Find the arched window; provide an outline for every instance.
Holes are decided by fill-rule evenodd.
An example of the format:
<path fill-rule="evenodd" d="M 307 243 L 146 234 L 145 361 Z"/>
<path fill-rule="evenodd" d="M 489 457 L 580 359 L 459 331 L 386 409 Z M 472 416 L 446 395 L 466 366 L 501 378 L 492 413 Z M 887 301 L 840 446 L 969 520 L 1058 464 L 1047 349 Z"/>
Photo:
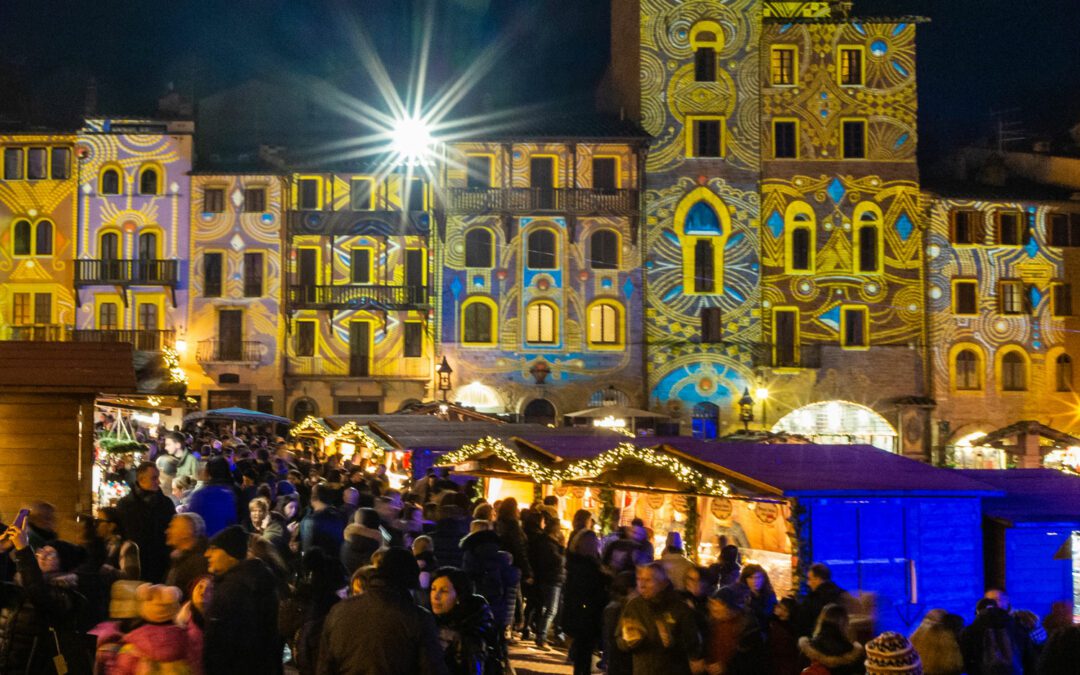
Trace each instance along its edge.
<path fill-rule="evenodd" d="M 709 440 L 717 438 L 720 411 L 718 406 L 709 402 L 700 402 L 693 407 L 692 412 L 692 433 L 694 438 Z"/>
<path fill-rule="evenodd" d="M 107 195 L 118 195 L 121 191 L 121 185 L 120 174 L 118 170 L 114 168 L 108 168 L 102 172 L 100 179 L 100 193 Z"/>
<path fill-rule="evenodd" d="M 156 304 L 150 303 L 141 303 L 138 307 L 138 330 L 157 330 L 159 326 L 158 321 L 158 308 Z"/>
<path fill-rule="evenodd" d="M 708 239 L 703 238 L 695 240 L 693 252 L 693 262 L 694 275 L 693 293 L 714 293 L 716 289 L 715 279 L 714 252 L 713 242 Z"/>
<path fill-rule="evenodd" d="M 1056 390 L 1059 392 L 1067 392 L 1073 390 L 1073 369 L 1071 357 L 1066 354 L 1060 354 L 1055 361 L 1055 376 Z"/>
<path fill-rule="evenodd" d="M 549 229 L 543 228 L 531 231 L 527 238 L 527 264 L 530 269 L 557 269 L 556 237 L 555 232 Z"/>
<path fill-rule="evenodd" d="M 461 341 L 465 344 L 482 344 L 489 345 L 495 343 L 495 320 L 496 310 L 493 302 L 485 298 L 476 298 L 466 301 L 462 309 L 462 326 Z"/>
<path fill-rule="evenodd" d="M 153 232 L 144 232 L 139 235 L 138 244 L 139 242 L 139 249 L 138 258 L 145 260 L 152 260 L 158 258 L 157 247 L 157 234 Z"/>
<path fill-rule="evenodd" d="M 117 233 L 113 232 L 108 232 L 101 235 L 100 242 L 100 258 L 104 260 L 115 260 L 119 259 L 119 237 Z"/>
<path fill-rule="evenodd" d="M 469 268 L 480 268 L 489 269 L 494 267 L 494 255 L 493 236 L 490 230 L 483 228 L 475 228 L 466 232 L 465 239 L 465 266 Z"/>
<path fill-rule="evenodd" d="M 13 228 L 12 249 L 14 255 L 31 255 L 31 223 L 25 220 L 15 221 Z"/>
<path fill-rule="evenodd" d="M 294 402 L 292 408 L 292 415 L 291 419 L 296 422 L 300 422 L 310 416 L 318 416 L 318 406 L 316 401 L 310 398 L 301 398 Z"/>
<path fill-rule="evenodd" d="M 104 302 L 99 306 L 98 315 L 98 329 L 103 330 L 114 330 L 118 329 L 118 308 L 116 302 Z"/>
<path fill-rule="evenodd" d="M 1000 376 L 1001 380 L 1000 386 L 1003 391 L 1027 391 L 1027 362 L 1025 356 L 1018 351 L 1013 350 L 1004 354 L 1001 358 Z"/>
<path fill-rule="evenodd" d="M 812 271 L 812 266 L 811 259 L 812 255 L 811 246 L 811 230 L 807 227 L 796 227 L 791 232 L 791 269 L 794 271 Z"/>
<path fill-rule="evenodd" d="M 857 257 L 857 271 L 861 273 L 878 273 L 881 267 L 880 252 L 881 239 L 880 234 L 880 221 L 878 215 L 873 210 L 865 210 L 859 217 L 856 225 Z"/>
<path fill-rule="evenodd" d="M 621 308 L 611 302 L 598 302 L 589 309 L 588 316 L 588 341 L 591 346 L 613 346 L 622 343 L 622 333 Z"/>
<path fill-rule="evenodd" d="M 730 230 L 729 209 L 712 191 L 705 187 L 699 187 L 691 191 L 677 206 L 674 219 L 677 224 L 681 224 L 680 242 L 683 261 L 683 292 L 688 293 L 717 293 L 723 284 L 723 253 L 727 234 Z"/>
<path fill-rule="evenodd" d="M 37 223 L 35 231 L 35 255 L 42 256 L 48 256 L 53 254 L 53 224 L 47 220 L 43 220 Z"/>
<path fill-rule="evenodd" d="M 528 306 L 526 317 L 526 342 L 533 344 L 555 344 L 558 332 L 557 309 L 553 304 L 546 302 L 534 302 Z"/>
<path fill-rule="evenodd" d="M 535 399 L 528 404 L 523 411 L 524 423 L 541 424 L 547 425 L 552 424 L 556 421 L 556 411 L 553 405 L 549 400 L 542 399 Z"/>
<path fill-rule="evenodd" d="M 151 167 L 147 167 L 140 172 L 139 185 L 139 192 L 143 195 L 154 195 L 159 194 L 160 190 L 159 185 L 159 175 L 157 170 Z"/>
<path fill-rule="evenodd" d="M 707 203 L 703 201 L 698 201 L 688 211 L 684 223 L 684 233 L 689 234 L 717 235 L 722 233 L 722 228 L 716 211 Z"/>
<path fill-rule="evenodd" d="M 961 391 L 977 391 L 982 389 L 980 360 L 978 355 L 973 349 L 964 349 L 956 354 L 954 361 L 954 389 Z"/>
<path fill-rule="evenodd" d="M 810 205 L 803 202 L 794 202 L 788 206 L 785 216 L 786 243 L 785 260 L 786 272 L 793 274 L 813 273 L 814 269 L 815 230 L 816 224 L 814 213 Z"/>
<path fill-rule="evenodd" d="M 594 232 L 590 238 L 589 253 L 590 267 L 594 269 L 617 269 L 619 261 L 618 240 L 618 234 L 611 230 L 604 229 Z"/>

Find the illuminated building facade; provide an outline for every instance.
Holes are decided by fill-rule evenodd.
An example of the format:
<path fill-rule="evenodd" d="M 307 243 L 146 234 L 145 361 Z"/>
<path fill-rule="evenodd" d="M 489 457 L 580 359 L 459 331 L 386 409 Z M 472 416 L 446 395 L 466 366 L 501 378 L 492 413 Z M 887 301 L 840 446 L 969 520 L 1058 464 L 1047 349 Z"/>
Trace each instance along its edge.
<path fill-rule="evenodd" d="M 441 353 L 453 370 L 453 398 L 487 412 L 509 413 L 531 422 L 560 425 L 565 414 L 611 402 L 640 406 L 644 404 L 642 369 L 642 285 L 638 219 L 642 151 L 640 134 L 631 125 L 596 122 L 605 128 L 603 137 L 595 130 L 573 137 L 514 138 L 503 142 L 456 143 L 448 151 L 445 194 L 447 215 L 441 261 Z"/>
<path fill-rule="evenodd" d="M 194 124 L 188 121 L 88 118 L 79 133 L 77 150 L 79 189 L 74 284 L 78 307 L 75 323 L 76 340 L 132 343 L 137 353 L 137 371 L 142 371 L 142 358 L 152 367 L 161 361 L 159 354 L 176 346 L 178 336 L 185 333 L 187 314 L 187 268 L 189 245 L 190 178 Z"/>
<path fill-rule="evenodd" d="M 1074 373 L 1076 350 L 1072 288 L 1070 250 L 1080 244 L 1080 209 L 1064 189 L 1057 195 L 1025 195 L 1021 192 L 968 185 L 932 196 L 927 247 L 928 293 L 934 397 L 938 405 L 936 416 L 949 424 L 940 429 L 939 443 L 944 447 L 946 460 L 971 468 L 1003 468 L 1009 461 L 991 448 L 978 448 L 977 437 L 1018 420 L 1037 420 L 1057 430 L 1074 434 L 1080 431 Z"/>
<path fill-rule="evenodd" d="M 914 21 L 905 19 L 855 20 L 848 17 L 849 2 L 674 2 L 666 0 L 614 4 L 613 76 L 619 108 L 637 114 L 652 137 L 647 164 L 645 245 L 647 369 L 650 401 L 707 437 L 738 423 L 743 392 L 765 395 L 751 407 L 760 422 L 769 413 L 781 428 L 828 440 L 853 433 L 842 420 L 866 418 L 859 436 L 909 454 L 923 455 L 929 442 L 925 374 L 922 366 L 925 343 L 918 172 L 916 164 Z M 784 420 L 783 416 L 802 407 L 836 400 L 835 411 Z M 904 433 L 885 442 L 883 429 L 901 425 Z M 870 373 L 887 368 L 884 384 Z"/>
<path fill-rule="evenodd" d="M 285 388 L 288 415 L 299 420 L 306 415 L 359 414 L 397 411 L 405 402 L 430 399 L 434 348 L 431 231 L 432 185 L 418 174 L 342 171 L 289 173 L 285 182 L 286 234 L 283 295 L 287 321 Z"/>
<path fill-rule="evenodd" d="M 189 395 L 200 398 L 207 409 L 237 406 L 274 414 L 284 414 L 283 368 L 285 359 L 282 258 L 284 225 L 285 177 L 275 173 L 226 173 L 200 168 L 193 173 L 191 191 L 190 292 L 187 339 L 189 346 L 183 363 L 189 374 Z"/>
<path fill-rule="evenodd" d="M 75 239 L 77 171 L 74 161 L 75 133 L 19 133 L 0 135 L 0 153 L 3 157 L 2 176 L 0 183 L 0 340 L 59 340 L 66 336 L 75 322 L 74 272 L 72 263 Z"/>

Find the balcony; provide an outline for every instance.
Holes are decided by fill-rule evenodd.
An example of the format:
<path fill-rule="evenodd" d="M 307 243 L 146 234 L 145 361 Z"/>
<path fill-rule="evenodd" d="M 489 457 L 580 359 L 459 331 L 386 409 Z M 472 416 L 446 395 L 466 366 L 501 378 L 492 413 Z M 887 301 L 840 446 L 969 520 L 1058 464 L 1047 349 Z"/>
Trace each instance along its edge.
<path fill-rule="evenodd" d="M 309 309 L 355 309 L 400 310 L 415 309 L 429 305 L 429 292 L 427 287 L 420 286 L 356 285 L 341 285 L 289 286 L 287 300 L 290 307 Z"/>
<path fill-rule="evenodd" d="M 9 326 L 5 340 L 18 341 L 51 342 L 67 341 L 69 333 L 68 329 L 65 325 L 57 324 L 30 324 Z"/>
<path fill-rule="evenodd" d="M 286 361 L 286 376 L 299 379 L 369 379 L 425 381 L 431 377 L 431 357 L 397 358 L 376 366 L 374 359 L 360 355 L 343 354 L 340 359 L 326 358 L 322 356 L 289 356 Z"/>
<path fill-rule="evenodd" d="M 225 341 L 209 339 L 200 341 L 197 346 L 196 359 L 199 363 L 230 363 L 254 365 L 261 362 L 268 351 L 266 345 L 258 341 Z"/>
<path fill-rule="evenodd" d="M 131 343 L 135 350 L 160 352 L 165 347 L 173 347 L 175 343 L 175 330 L 131 330 L 109 329 L 83 329 L 71 331 L 71 341 L 86 343 Z"/>
<path fill-rule="evenodd" d="M 549 211 L 579 216 L 602 215 L 630 216 L 638 214 L 638 191 L 621 189 L 605 190 L 581 188 L 449 188 L 447 192 L 447 209 L 454 213 L 531 213 L 541 211 Z"/>
<path fill-rule="evenodd" d="M 351 211 L 311 210 L 307 211 L 292 211 L 287 214 L 288 233 L 293 235 L 350 236 L 429 236 L 431 229 L 431 218 L 429 213 L 421 211 Z"/>
<path fill-rule="evenodd" d="M 97 259 L 93 260 L 75 260 L 75 285 L 159 285 L 175 287 L 178 282 L 179 262 L 175 260 L 133 259 Z"/>

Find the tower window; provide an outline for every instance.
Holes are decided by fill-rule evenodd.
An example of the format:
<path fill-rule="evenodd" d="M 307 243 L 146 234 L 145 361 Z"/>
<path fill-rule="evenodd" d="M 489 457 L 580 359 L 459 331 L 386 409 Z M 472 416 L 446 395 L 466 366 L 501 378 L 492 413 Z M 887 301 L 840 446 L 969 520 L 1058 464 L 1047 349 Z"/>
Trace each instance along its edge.
<path fill-rule="evenodd" d="M 773 140 L 774 158 L 779 159 L 793 159 L 798 157 L 797 121 L 773 121 Z"/>
<path fill-rule="evenodd" d="M 953 285 L 953 313 L 960 315 L 973 315 L 977 314 L 977 282 L 972 280 L 964 280 L 962 281 L 955 281 Z"/>
<path fill-rule="evenodd" d="M 691 123 L 692 129 L 692 157 L 721 157 L 723 144 L 723 124 L 721 119 L 692 119 Z"/>
<path fill-rule="evenodd" d="M 843 320 L 842 346 L 850 348 L 859 348 L 868 346 L 867 330 L 868 316 L 866 308 L 862 307 L 843 308 L 842 322 Z"/>
<path fill-rule="evenodd" d="M 711 47 L 699 47 L 695 52 L 695 81 L 700 82 L 716 82 L 717 59 L 715 50 Z"/>
<path fill-rule="evenodd" d="M 1061 317 L 1072 316 L 1071 285 L 1066 283 L 1057 283 L 1052 285 L 1052 314 L 1056 317 Z"/>
<path fill-rule="evenodd" d="M 859 86 L 864 84 L 863 65 L 863 51 L 859 48 L 841 48 L 839 51 L 839 72 L 840 84 L 846 86 Z"/>
<path fill-rule="evenodd" d="M 979 374 L 979 359 L 976 353 L 970 349 L 964 349 L 957 354 L 955 358 L 955 378 L 954 385 L 955 389 L 965 391 L 976 391 L 982 389 Z"/>
<path fill-rule="evenodd" d="M 225 202 L 224 189 L 220 188 L 208 188 L 204 190 L 204 200 L 203 211 L 207 213 L 223 213 L 225 209 Z"/>
<path fill-rule="evenodd" d="M 1000 310 L 1002 314 L 1011 315 L 1018 315 L 1024 313 L 1025 304 L 1024 299 L 1024 286 L 1021 281 L 1011 280 L 1000 281 L 999 289 L 1000 301 Z"/>
<path fill-rule="evenodd" d="M 981 221 L 981 215 L 978 211 L 966 210 L 953 211 L 952 218 L 952 240 L 953 244 L 970 245 L 980 243 L 982 239 Z"/>
<path fill-rule="evenodd" d="M 799 227 L 792 230 L 791 235 L 791 269 L 795 271 L 811 271 L 812 267 L 811 236 L 811 230 L 807 227 Z"/>
<path fill-rule="evenodd" d="M 715 293 L 714 243 L 708 239 L 700 238 L 695 241 L 693 254 L 694 258 L 694 293 Z"/>
<path fill-rule="evenodd" d="M 246 188 L 243 193 L 244 201 L 243 207 L 245 212 L 254 213 L 261 213 L 266 211 L 266 190 L 260 187 L 258 188 Z"/>
<path fill-rule="evenodd" d="M 998 244 L 1005 246 L 1021 246 L 1027 242 L 1027 230 L 1023 213 L 1017 212 L 1002 212 L 998 214 Z"/>
<path fill-rule="evenodd" d="M 701 342 L 714 344 L 722 342 L 723 337 L 722 322 L 722 312 L 720 307 L 705 307 L 701 309 L 700 317 L 701 327 Z"/>
<path fill-rule="evenodd" d="M 618 235 L 612 230 L 603 229 L 594 232 L 590 238 L 589 255 L 591 269 L 618 269 Z"/>
<path fill-rule="evenodd" d="M 842 157 L 845 159 L 864 159 L 866 156 L 866 122 L 862 120 L 845 120 L 842 124 Z"/>
<path fill-rule="evenodd" d="M 776 86 L 792 86 L 796 84 L 796 48 L 792 46 L 774 46 L 771 51 L 771 83 Z"/>
<path fill-rule="evenodd" d="M 555 233 L 548 229 L 536 229 L 529 234 L 527 240 L 527 261 L 529 269 L 556 269 L 556 244 Z"/>

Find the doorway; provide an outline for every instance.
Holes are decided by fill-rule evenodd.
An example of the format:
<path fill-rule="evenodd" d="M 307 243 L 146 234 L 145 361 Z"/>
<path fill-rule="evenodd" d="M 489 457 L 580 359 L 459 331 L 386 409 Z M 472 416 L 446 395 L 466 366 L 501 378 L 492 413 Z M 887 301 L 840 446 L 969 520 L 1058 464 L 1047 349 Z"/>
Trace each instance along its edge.
<path fill-rule="evenodd" d="M 547 425 L 554 424 L 556 420 L 556 411 L 554 405 L 546 399 L 540 398 L 532 401 L 527 404 L 523 412 L 523 421 L 526 423 Z"/>

